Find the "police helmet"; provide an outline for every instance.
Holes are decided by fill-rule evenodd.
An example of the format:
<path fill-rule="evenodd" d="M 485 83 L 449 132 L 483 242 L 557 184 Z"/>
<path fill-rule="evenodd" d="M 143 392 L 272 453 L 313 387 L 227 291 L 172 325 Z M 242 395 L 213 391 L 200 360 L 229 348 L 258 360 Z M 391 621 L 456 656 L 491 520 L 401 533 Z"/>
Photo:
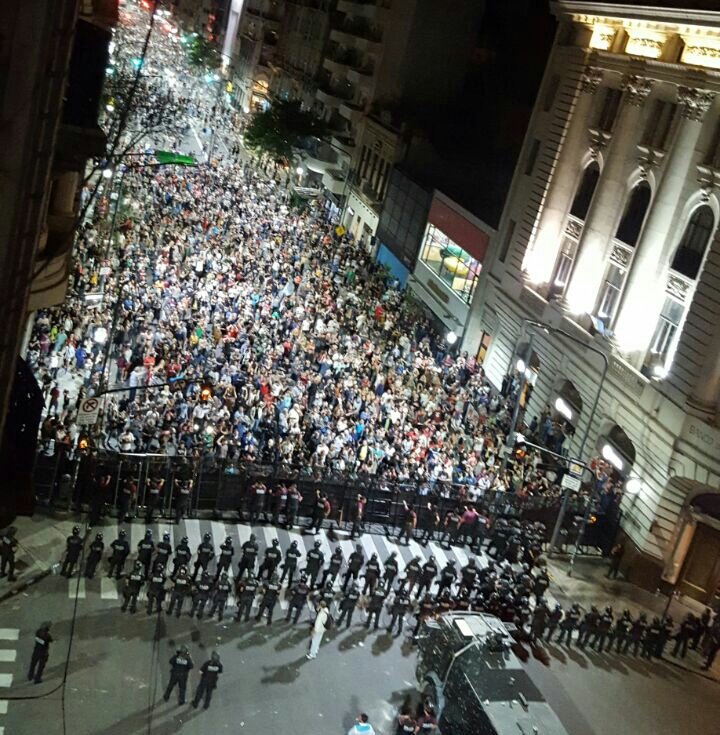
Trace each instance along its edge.
<path fill-rule="evenodd" d="M 319 541 L 315 541 L 314 543 L 314 547 L 315 549 L 319 549 L 321 546 L 321 542 Z"/>
<path fill-rule="evenodd" d="M 165 532 L 163 535 L 163 540 L 165 541 L 169 541 L 171 537 L 170 533 L 169 532 Z"/>
<path fill-rule="evenodd" d="M 147 538 L 151 538 L 153 534 L 151 529 L 146 529 L 145 533 L 145 537 Z"/>
<path fill-rule="evenodd" d="M 272 542 L 272 546 L 278 546 L 279 544 L 279 540 L 277 539 L 273 539 Z"/>
<path fill-rule="evenodd" d="M 291 547 L 295 548 L 299 545 L 298 544 L 297 540 L 295 540 L 291 542 Z"/>
<path fill-rule="evenodd" d="M 101 533 L 97 533 L 96 536 L 96 541 L 102 541 L 103 539 L 103 534 Z"/>
<path fill-rule="evenodd" d="M 120 530 L 119 533 L 119 538 L 124 538 L 127 536 L 127 532 L 124 530 Z"/>
<path fill-rule="evenodd" d="M 187 536 L 183 536 L 181 540 L 181 544 L 188 544 L 188 540 L 189 541 Z"/>
<path fill-rule="evenodd" d="M 75 536 L 79 535 L 80 531 L 79 527 L 78 526 L 74 526 L 72 530 L 72 535 Z"/>
<path fill-rule="evenodd" d="M 209 533 L 205 533 L 203 536 L 203 541 L 207 542 L 211 540 L 211 534 Z"/>
<path fill-rule="evenodd" d="M 230 545 L 232 544 L 232 538 L 229 536 L 227 536 L 225 540 L 225 544 Z"/>

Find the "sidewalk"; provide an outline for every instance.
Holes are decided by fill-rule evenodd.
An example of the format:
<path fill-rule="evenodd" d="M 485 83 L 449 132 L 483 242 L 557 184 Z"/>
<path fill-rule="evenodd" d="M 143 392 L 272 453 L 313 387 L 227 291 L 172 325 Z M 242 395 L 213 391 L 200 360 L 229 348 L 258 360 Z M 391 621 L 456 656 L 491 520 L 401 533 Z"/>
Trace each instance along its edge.
<path fill-rule="evenodd" d="M 569 563 L 562 557 L 548 558 L 548 571 L 551 578 L 551 589 L 563 607 L 577 602 L 583 609 L 588 609 L 594 604 L 601 610 L 607 606 L 612 606 L 616 614 L 626 609 L 630 610 L 634 618 L 639 612 L 646 612 L 649 621 L 654 616 L 663 616 L 669 599 L 664 595 L 654 593 L 641 588 L 622 579 L 608 579 L 606 575 L 608 568 L 608 560 L 597 558 L 582 558 L 577 560 L 572 571 L 572 575 L 568 575 Z M 665 662 L 682 669 L 715 681 L 720 681 L 720 663 L 716 662 L 715 666 L 709 671 L 700 670 L 705 658 L 697 651 L 688 650 L 686 659 L 670 656 L 675 642 L 670 641 L 666 647 L 664 658 Z M 688 613 L 699 614 L 698 608 L 688 606 L 679 600 L 673 599 L 669 611 L 677 625 Z"/>

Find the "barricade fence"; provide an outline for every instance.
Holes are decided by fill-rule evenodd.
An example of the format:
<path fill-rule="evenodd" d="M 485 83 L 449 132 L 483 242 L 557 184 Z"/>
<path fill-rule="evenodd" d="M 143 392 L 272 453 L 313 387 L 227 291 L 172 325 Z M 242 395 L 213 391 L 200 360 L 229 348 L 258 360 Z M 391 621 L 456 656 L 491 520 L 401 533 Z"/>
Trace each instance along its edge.
<path fill-rule="evenodd" d="M 391 481 L 376 475 L 344 473 L 283 465 L 220 463 L 213 458 L 170 457 L 165 455 L 99 452 L 92 455 L 73 456 L 72 452 L 60 451 L 51 456 L 38 454 L 34 470 L 36 500 L 39 505 L 70 510 L 84 510 L 94 502 L 107 514 L 115 514 L 124 482 L 134 487 L 127 515 L 143 515 L 147 508 L 150 479 L 163 479 L 157 516 L 174 518 L 178 500 L 178 488 L 182 481 L 192 480 L 192 491 L 187 515 L 210 514 L 247 520 L 252 510 L 253 488 L 256 483 L 264 483 L 271 494 L 279 485 L 296 485 L 302 497 L 298 514 L 300 519 L 312 517 L 318 491 L 326 495 L 331 505 L 329 521 L 337 528 L 348 524 L 352 507 L 359 493 L 366 498 L 363 517 L 363 525 L 392 529 L 402 525 L 406 502 L 417 514 L 417 534 L 424 530 L 429 520 L 428 502 L 440 516 L 440 531 L 449 512 L 471 502 L 492 524 L 498 518 L 515 518 L 523 522 L 544 524 L 545 542 L 549 541 L 559 512 L 560 496 L 532 495 L 523 497 L 503 491 L 482 491 L 467 485 L 439 481 L 423 483 Z M 619 508 L 602 509 L 595 503 L 580 543 L 580 553 L 608 553 L 620 527 L 621 513 Z M 587 493 L 571 497 L 561 533 L 561 545 L 575 545 L 590 498 Z M 98 498 L 98 477 L 110 477 L 102 498 Z M 264 512 L 268 520 L 272 517 L 274 498 L 267 498 Z"/>

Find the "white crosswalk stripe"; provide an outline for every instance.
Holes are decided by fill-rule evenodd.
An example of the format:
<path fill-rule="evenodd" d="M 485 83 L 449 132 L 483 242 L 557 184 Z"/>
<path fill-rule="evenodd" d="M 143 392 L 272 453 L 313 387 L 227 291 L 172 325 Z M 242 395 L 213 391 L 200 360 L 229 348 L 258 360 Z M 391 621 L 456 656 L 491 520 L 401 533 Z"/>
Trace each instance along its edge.
<path fill-rule="evenodd" d="M 17 656 L 17 651 L 8 649 L 0 649 L 0 663 L 11 663 L 15 661 Z M 4 704 L 7 706 L 7 703 Z"/>
<path fill-rule="evenodd" d="M 115 580 L 104 577 L 101 580 L 101 599 L 112 600 L 118 600 L 118 586 Z"/>
<path fill-rule="evenodd" d="M 17 641 L 19 638 L 19 629 L 15 628 L 0 628 L 0 640 L 7 641 Z"/>
<path fill-rule="evenodd" d="M 13 678 L 13 674 L 9 673 L 0 673 L 0 687 L 4 688 L 8 688 L 12 686 Z"/>
<path fill-rule="evenodd" d="M 0 715 L 2 715 L 7 714 L 8 708 L 8 700 L 0 700 Z"/>
<path fill-rule="evenodd" d="M 78 578 L 72 578 L 68 580 L 68 599 L 74 599 L 76 598 L 81 599 L 86 599 L 86 593 L 85 578 L 82 577 Z"/>

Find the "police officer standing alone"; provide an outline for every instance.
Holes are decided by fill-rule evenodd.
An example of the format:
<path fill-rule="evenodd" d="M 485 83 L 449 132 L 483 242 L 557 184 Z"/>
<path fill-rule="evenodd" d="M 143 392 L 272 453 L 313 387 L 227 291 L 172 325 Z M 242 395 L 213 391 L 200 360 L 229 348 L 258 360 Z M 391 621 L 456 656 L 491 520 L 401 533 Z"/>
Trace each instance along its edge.
<path fill-rule="evenodd" d="M 178 704 L 181 705 L 185 704 L 186 690 L 189 673 L 194 665 L 192 659 L 186 646 L 179 646 L 175 654 L 169 661 L 171 669 L 169 681 L 163 697 L 166 702 L 169 701 L 172 691 L 177 684 L 178 688 Z"/>
<path fill-rule="evenodd" d="M 49 632 L 51 626 L 51 622 L 44 622 L 35 633 L 34 646 L 28 674 L 28 680 L 37 684 L 42 682 L 42 675 L 49 657 L 49 647 L 53 640 Z"/>
<path fill-rule="evenodd" d="M 211 657 L 208 661 L 204 663 L 200 669 L 201 677 L 192 702 L 192 707 L 197 708 L 202 698 L 204 697 L 204 709 L 208 709 L 209 707 L 213 692 L 217 686 L 219 675 L 223 673 L 223 669 L 218 652 L 212 652 Z"/>

